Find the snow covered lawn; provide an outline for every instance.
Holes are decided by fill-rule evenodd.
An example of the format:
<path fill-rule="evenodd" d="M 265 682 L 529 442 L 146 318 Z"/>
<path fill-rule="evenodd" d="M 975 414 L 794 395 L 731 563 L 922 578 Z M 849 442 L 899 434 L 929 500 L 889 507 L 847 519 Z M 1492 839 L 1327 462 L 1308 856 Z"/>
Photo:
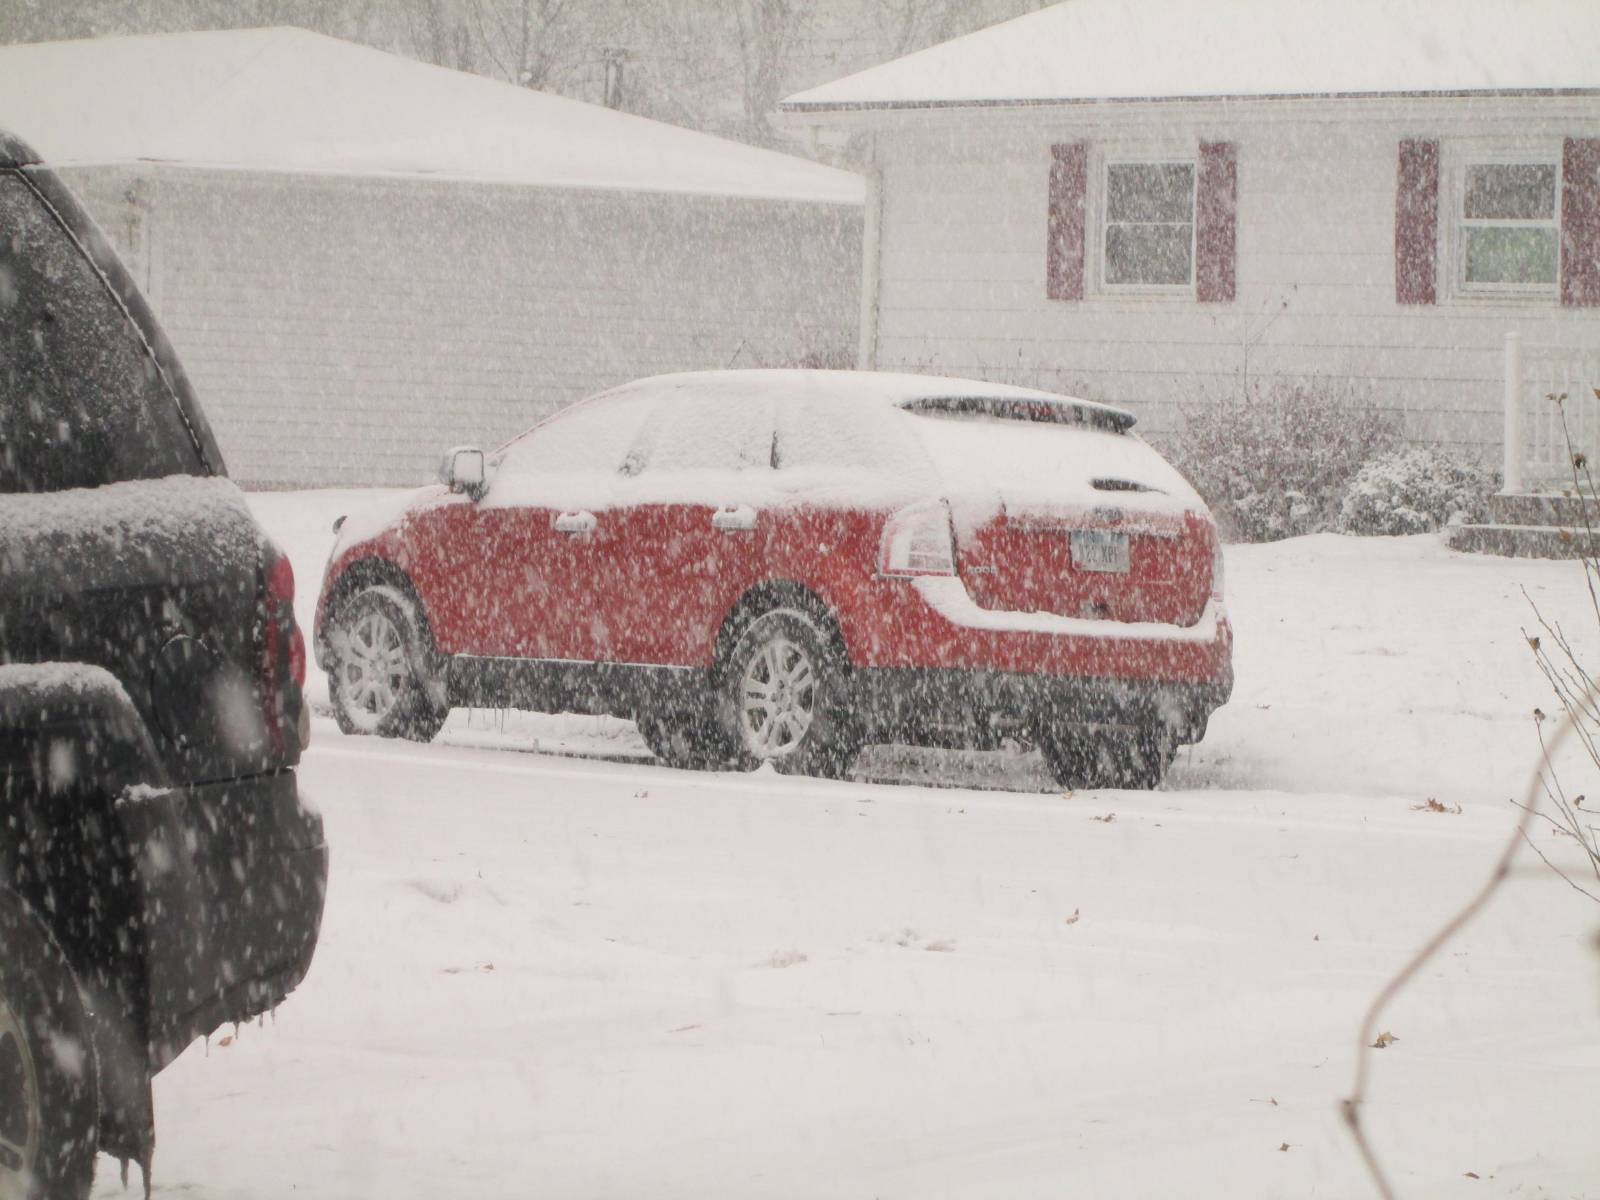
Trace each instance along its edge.
<path fill-rule="evenodd" d="M 1159 793 L 1056 794 L 1031 760 L 878 752 L 855 783 L 671 772 L 650 763 L 626 722 L 459 713 L 430 747 L 344 738 L 320 718 L 301 778 L 324 812 L 334 861 L 323 940 L 309 979 L 266 1027 L 193 1049 L 157 1080 L 156 1193 L 220 1197 L 705 1197 L 1368 1196 L 1335 1106 L 1350 1084 L 1357 1021 L 1375 988 L 1481 879 L 1505 834 L 1536 745 L 1527 713 L 1549 701 L 1518 630 L 1531 619 L 1521 589 L 1577 629 L 1589 602 L 1576 565 L 1453 556 L 1430 539 L 1315 538 L 1228 550 L 1229 603 L 1238 634 L 1238 691 Z M 1371 1128 L 1404 1195 L 1594 1195 L 1600 1160 L 1591 1120 L 1600 1074 L 1600 959 L 1589 944 L 1600 910 L 1540 871 L 1528 870 L 1422 977 L 1383 1022 L 1398 1040 L 1376 1055 Z M 295 558 L 307 623 L 333 518 L 365 494 L 254 495 L 256 511 Z M 109 1170 L 96 1195 L 120 1195 Z"/>

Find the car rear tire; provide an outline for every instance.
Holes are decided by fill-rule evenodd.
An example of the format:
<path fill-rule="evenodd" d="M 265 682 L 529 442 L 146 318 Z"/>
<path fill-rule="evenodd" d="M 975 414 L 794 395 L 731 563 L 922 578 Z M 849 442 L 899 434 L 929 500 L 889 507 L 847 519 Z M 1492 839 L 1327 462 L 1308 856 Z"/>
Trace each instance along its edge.
<path fill-rule="evenodd" d="M 329 674 L 330 699 L 341 732 L 431 741 L 443 725 L 449 710 L 435 694 L 431 644 L 422 629 L 414 603 L 398 589 L 375 585 L 356 594 L 337 609 L 330 638 L 332 668 Z"/>
<path fill-rule="evenodd" d="M 0 893 L 0 1196 L 25 1200 L 76 1200 L 89 1194 L 97 1146 L 98 1101 L 95 1062 L 76 981 L 63 953 L 26 906 L 13 896 Z"/>
<path fill-rule="evenodd" d="M 776 609 L 757 617 L 743 630 L 728 657 L 722 677 L 720 723 L 727 731 L 737 763 L 749 770 L 768 762 L 779 772 L 837 778 L 847 775 L 862 747 L 862 738 L 849 706 L 848 667 L 814 618 L 797 609 Z"/>
<path fill-rule="evenodd" d="M 636 715 L 636 723 L 642 738 L 651 751 L 664 765 L 686 770 L 714 770 L 726 768 L 738 758 L 735 744 L 715 722 L 704 715 L 687 712 L 652 712 Z"/>
<path fill-rule="evenodd" d="M 1039 731 L 1038 742 L 1043 757 L 1058 785 L 1073 790 L 1108 788 L 1148 790 L 1158 787 L 1176 755 L 1176 742 L 1170 730 L 1157 723 L 1132 728 L 1076 726 Z"/>

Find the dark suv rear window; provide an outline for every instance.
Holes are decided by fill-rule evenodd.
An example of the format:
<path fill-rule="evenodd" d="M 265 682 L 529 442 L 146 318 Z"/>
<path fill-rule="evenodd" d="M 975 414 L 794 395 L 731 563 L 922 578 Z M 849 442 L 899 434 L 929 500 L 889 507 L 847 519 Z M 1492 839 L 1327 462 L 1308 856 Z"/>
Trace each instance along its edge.
<path fill-rule="evenodd" d="M 0 170 L 0 493 L 57 491 L 121 481 L 207 473 L 198 447 L 141 334 L 80 248 L 17 170 Z"/>

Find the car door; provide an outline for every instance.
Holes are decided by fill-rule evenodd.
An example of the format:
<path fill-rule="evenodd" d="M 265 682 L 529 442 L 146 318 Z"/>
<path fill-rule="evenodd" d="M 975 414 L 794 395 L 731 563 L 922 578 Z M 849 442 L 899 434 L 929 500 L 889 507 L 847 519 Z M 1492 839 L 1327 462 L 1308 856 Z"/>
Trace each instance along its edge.
<path fill-rule="evenodd" d="M 652 665 L 709 665 L 719 625 L 740 595 L 763 576 L 765 526 L 763 510 L 773 497 L 772 402 L 749 382 L 701 381 L 675 387 L 656 402 L 629 457 L 629 472 L 619 485 L 604 544 L 605 561 L 596 568 L 611 602 L 605 642 L 613 661 Z"/>
<path fill-rule="evenodd" d="M 516 658 L 591 661 L 606 659 L 608 614 L 612 601 L 603 572 L 596 572 L 614 535 L 611 512 L 624 460 L 645 417 L 642 399 L 633 396 L 608 394 L 580 402 L 524 435 L 496 456 L 484 497 L 461 520 L 471 526 L 471 541 L 481 559 L 473 592 L 470 625 L 493 632 L 483 653 Z"/>

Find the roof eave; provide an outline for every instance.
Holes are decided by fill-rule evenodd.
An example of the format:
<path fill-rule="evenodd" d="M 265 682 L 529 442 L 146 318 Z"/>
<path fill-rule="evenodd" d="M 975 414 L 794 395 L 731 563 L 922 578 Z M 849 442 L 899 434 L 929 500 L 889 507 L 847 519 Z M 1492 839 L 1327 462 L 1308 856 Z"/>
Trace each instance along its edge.
<path fill-rule="evenodd" d="M 879 112 L 934 111 L 952 109 L 1025 109 L 1106 105 L 1364 100 L 1404 99 L 1411 100 L 1448 99 L 1559 98 L 1600 96 L 1600 87 L 1550 87 L 1538 88 L 1404 90 L 1352 92 L 1245 93 L 1190 95 L 1152 95 L 1104 97 L 1011 97 L 859 101 L 780 101 L 778 115 L 803 121 L 808 118 Z"/>

